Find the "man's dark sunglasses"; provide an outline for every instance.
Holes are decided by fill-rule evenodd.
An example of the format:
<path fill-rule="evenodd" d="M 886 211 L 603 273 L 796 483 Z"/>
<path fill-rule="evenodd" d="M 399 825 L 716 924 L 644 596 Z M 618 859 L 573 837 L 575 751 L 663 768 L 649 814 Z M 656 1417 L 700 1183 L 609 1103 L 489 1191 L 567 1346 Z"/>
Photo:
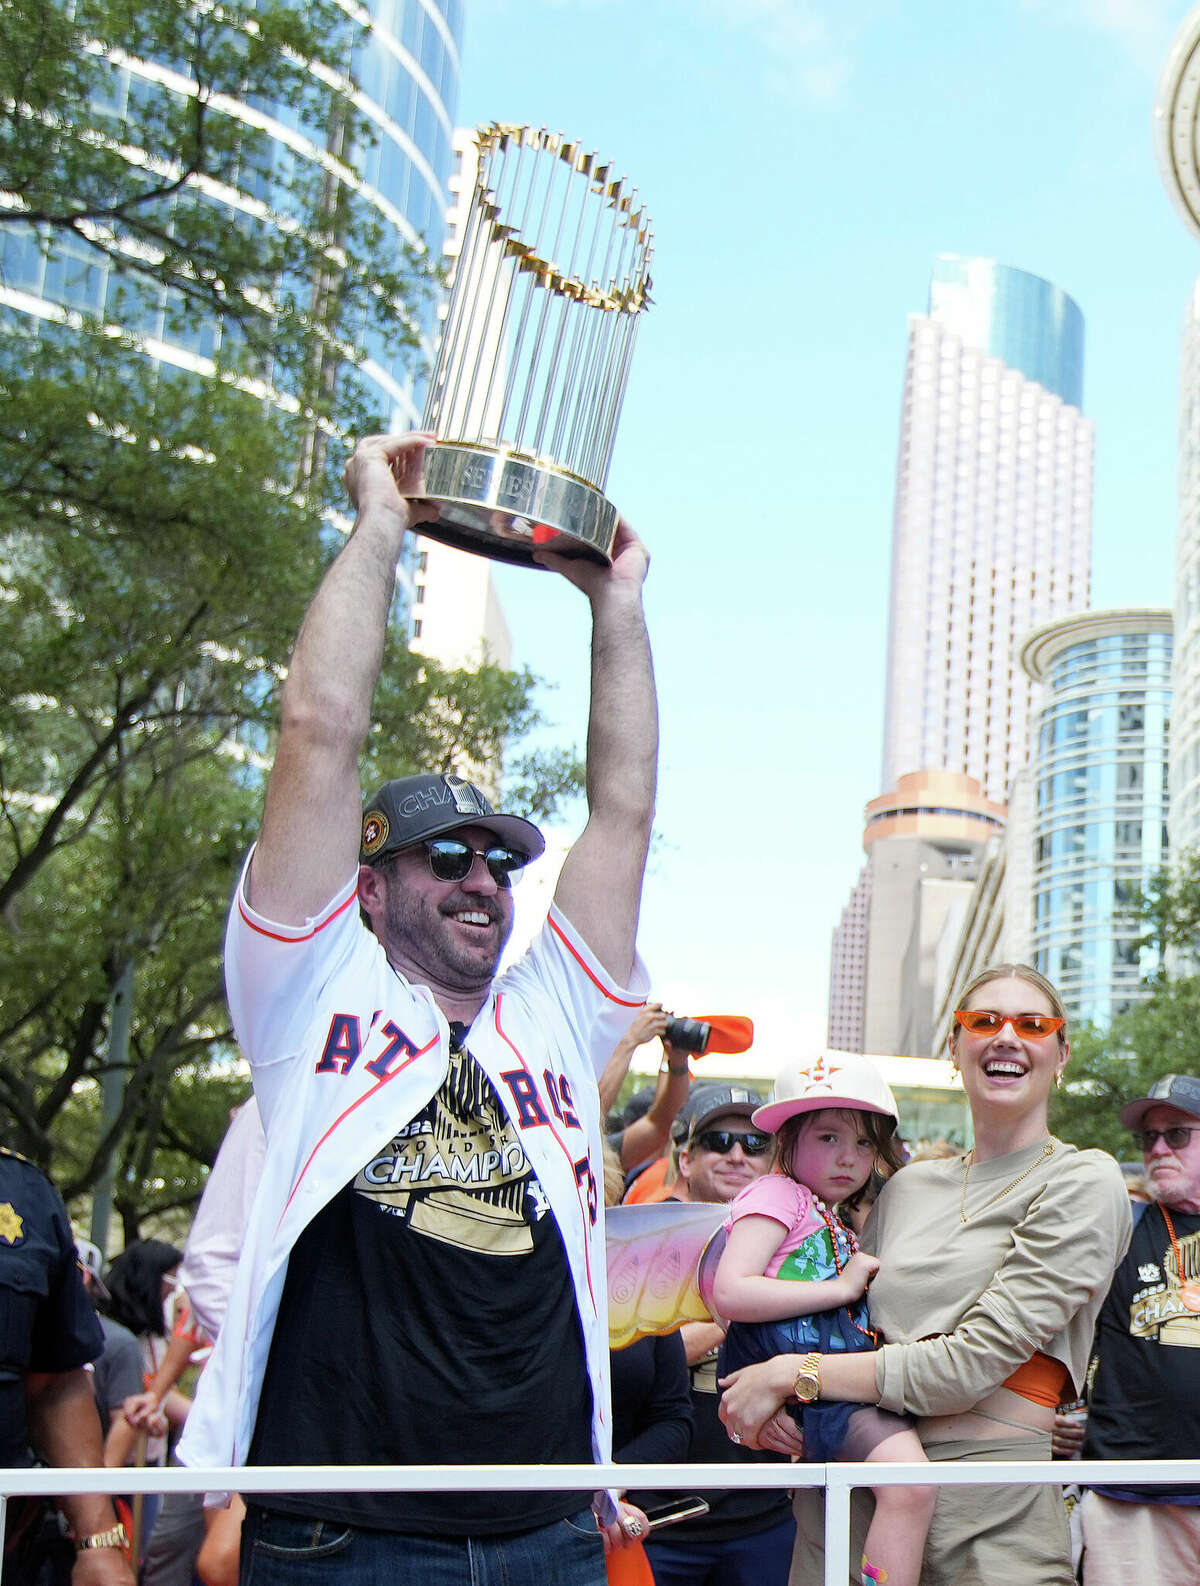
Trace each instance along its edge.
<path fill-rule="evenodd" d="M 456 882 L 464 880 L 469 874 L 477 857 L 483 859 L 491 876 L 498 887 L 507 889 L 520 874 L 528 861 L 527 855 L 499 844 L 483 850 L 475 849 L 461 840 L 450 838 L 433 838 L 426 841 L 424 845 L 431 871 L 436 879 L 443 882 Z"/>
<path fill-rule="evenodd" d="M 1184 1149 L 1189 1145 L 1191 1134 L 1198 1132 L 1197 1128 L 1185 1126 L 1172 1126 L 1162 1130 L 1153 1129 L 1133 1130 L 1133 1137 L 1142 1153 L 1148 1153 L 1160 1137 L 1164 1140 L 1168 1148 L 1172 1150 Z"/>
<path fill-rule="evenodd" d="M 695 1136 L 694 1144 L 705 1150 L 722 1155 L 729 1154 L 735 1145 L 740 1145 L 747 1156 L 761 1156 L 769 1150 L 772 1143 L 772 1135 L 759 1131 L 738 1132 L 723 1129 L 702 1131 Z"/>

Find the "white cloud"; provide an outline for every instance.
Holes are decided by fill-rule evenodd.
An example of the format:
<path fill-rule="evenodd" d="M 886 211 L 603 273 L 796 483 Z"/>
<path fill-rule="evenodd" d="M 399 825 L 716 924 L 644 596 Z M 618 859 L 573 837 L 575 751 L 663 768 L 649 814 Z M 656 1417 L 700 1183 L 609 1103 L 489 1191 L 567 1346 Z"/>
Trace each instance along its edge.
<path fill-rule="evenodd" d="M 1025 10 L 1043 15 L 1059 25 L 1081 25 L 1091 30 L 1112 36 L 1135 63 L 1154 74 L 1160 69 L 1174 35 L 1182 24 L 1184 13 L 1179 0 L 1021 0 Z"/>

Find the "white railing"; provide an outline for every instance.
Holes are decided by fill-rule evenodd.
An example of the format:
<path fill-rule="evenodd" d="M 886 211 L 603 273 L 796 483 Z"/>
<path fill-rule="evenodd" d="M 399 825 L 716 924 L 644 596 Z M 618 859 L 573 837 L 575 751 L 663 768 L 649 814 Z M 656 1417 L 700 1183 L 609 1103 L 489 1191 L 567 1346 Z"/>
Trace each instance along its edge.
<path fill-rule="evenodd" d="M 473 1466 L 247 1467 L 207 1470 L 165 1468 L 0 1470 L 0 1538 L 2 1542 L 8 1497 L 93 1493 L 241 1492 L 448 1491 L 594 1490 L 605 1487 L 691 1491 L 707 1488 L 823 1488 L 826 1494 L 824 1586 L 845 1586 L 850 1577 L 850 1499 L 853 1488 L 879 1485 L 1066 1484 L 1119 1486 L 1173 1484 L 1200 1486 L 1200 1461 L 1121 1461 L 1081 1460 L 1065 1462 L 949 1462 L 906 1464 L 729 1464 Z"/>

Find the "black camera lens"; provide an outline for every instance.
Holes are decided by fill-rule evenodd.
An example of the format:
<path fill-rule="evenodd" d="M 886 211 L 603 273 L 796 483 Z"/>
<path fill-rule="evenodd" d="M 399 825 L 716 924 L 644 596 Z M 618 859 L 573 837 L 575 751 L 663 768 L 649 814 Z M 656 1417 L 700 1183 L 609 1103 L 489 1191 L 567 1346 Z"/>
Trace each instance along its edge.
<path fill-rule="evenodd" d="M 664 1039 L 669 1043 L 679 1049 L 701 1055 L 706 1051 L 711 1033 L 711 1024 L 686 1017 L 675 1017 L 670 1020 L 666 1028 Z"/>

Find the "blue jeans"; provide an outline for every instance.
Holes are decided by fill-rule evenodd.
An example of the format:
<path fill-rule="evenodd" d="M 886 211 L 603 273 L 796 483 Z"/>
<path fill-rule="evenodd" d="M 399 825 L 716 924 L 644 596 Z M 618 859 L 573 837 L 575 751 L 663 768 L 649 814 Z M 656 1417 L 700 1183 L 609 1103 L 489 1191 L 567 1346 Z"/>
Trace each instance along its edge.
<path fill-rule="evenodd" d="M 430 1537 L 348 1527 L 343 1522 L 305 1518 L 263 1510 L 249 1503 L 242 1535 L 239 1586 L 418 1586 L 606 1586 L 603 1546 L 591 1509 L 531 1531 L 484 1538 Z M 448 1512 L 452 1512 L 453 1494 L 447 1494 Z"/>
<path fill-rule="evenodd" d="M 708 1542 L 687 1540 L 671 1541 L 664 1535 L 646 1543 L 645 1548 L 657 1586 L 787 1586 L 795 1536 L 795 1521 L 790 1517 L 752 1535 Z"/>

